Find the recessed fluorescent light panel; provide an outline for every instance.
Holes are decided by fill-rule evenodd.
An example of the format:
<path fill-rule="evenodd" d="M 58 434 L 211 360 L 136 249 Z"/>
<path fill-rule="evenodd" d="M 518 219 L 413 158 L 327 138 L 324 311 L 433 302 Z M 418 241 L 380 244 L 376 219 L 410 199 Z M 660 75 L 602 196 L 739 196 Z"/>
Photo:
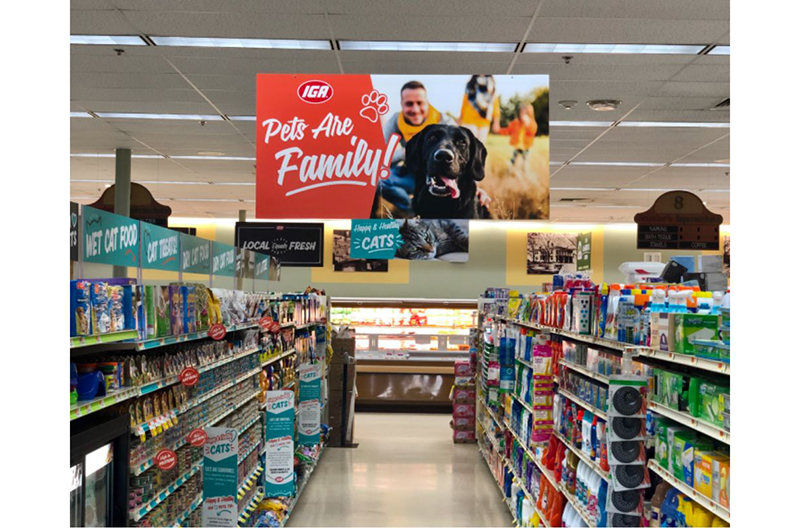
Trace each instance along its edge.
<path fill-rule="evenodd" d="M 228 119 L 232 121 L 250 121 L 255 122 L 256 120 L 256 116 L 228 116 Z"/>
<path fill-rule="evenodd" d="M 492 43 L 470 42 L 420 42 L 398 41 L 371 41 L 349 40 L 338 40 L 340 50 L 351 51 L 433 51 L 456 52 L 515 52 L 518 43 Z"/>
<path fill-rule="evenodd" d="M 668 45 L 646 44 L 581 44 L 559 43 L 526 43 L 523 52 L 528 53 L 577 53 L 612 54 L 665 54 L 696 55 L 706 46 L 692 45 Z"/>
<path fill-rule="evenodd" d="M 158 46 L 181 47 L 203 47 L 265 49 L 296 49 L 319 50 L 332 50 L 330 40 L 306 40 L 284 39 L 260 39 L 238 38 L 172 37 L 166 36 L 150 36 L 151 40 Z"/>
<path fill-rule="evenodd" d="M 549 126 L 564 127 L 601 127 L 606 128 L 612 125 L 612 122 L 588 121 L 551 121 Z"/>
<path fill-rule="evenodd" d="M 71 153 L 70 156 L 73 157 L 102 158 L 115 158 L 117 154 L 113 153 Z M 132 154 L 131 157 L 133 158 L 146 159 L 165 159 L 164 156 L 155 154 L 151 155 L 147 154 Z M 71 181 L 77 181 L 76 179 Z"/>
<path fill-rule="evenodd" d="M 674 163 L 669 166 L 672 167 L 695 167 L 697 168 L 730 167 L 730 163 Z"/>
<path fill-rule="evenodd" d="M 92 116 L 87 112 L 70 112 L 70 117 L 85 118 L 91 118 Z"/>
<path fill-rule="evenodd" d="M 570 163 L 570 165 L 581 166 L 608 166 L 631 167 L 662 167 L 666 164 L 662 163 L 636 162 L 601 162 L 574 161 Z"/>
<path fill-rule="evenodd" d="M 718 122 L 646 122 L 622 121 L 616 126 L 623 127 L 652 127 L 656 128 L 661 127 L 688 128 L 730 128 L 730 123 Z"/>
<path fill-rule="evenodd" d="M 219 115 L 205 115 L 183 114 L 162 114 L 140 113 L 122 113 L 100 112 L 95 112 L 96 115 L 101 118 L 114 119 L 151 119 L 174 120 L 210 121 L 221 121 L 224 119 Z"/>
<path fill-rule="evenodd" d="M 707 55 L 730 55 L 730 46 L 717 45 L 708 52 Z"/>
<path fill-rule="evenodd" d="M 211 156 L 189 155 L 180 155 L 176 156 L 170 156 L 171 159 L 194 160 L 213 160 L 236 161 L 255 161 L 256 157 L 248 157 L 226 156 Z"/>
<path fill-rule="evenodd" d="M 135 46 L 146 46 L 147 44 L 143 39 L 138 36 L 129 36 L 99 35 L 70 35 L 70 44 L 83 45 L 112 45 Z"/>

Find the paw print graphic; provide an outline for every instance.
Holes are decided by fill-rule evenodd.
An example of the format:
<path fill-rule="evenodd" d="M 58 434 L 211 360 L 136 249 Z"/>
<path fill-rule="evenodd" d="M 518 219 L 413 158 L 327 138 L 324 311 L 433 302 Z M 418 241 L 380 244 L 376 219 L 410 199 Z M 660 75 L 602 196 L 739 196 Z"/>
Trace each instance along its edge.
<path fill-rule="evenodd" d="M 381 93 L 374 89 L 371 93 L 362 95 L 361 101 L 364 106 L 359 113 L 359 115 L 373 123 L 376 123 L 381 115 L 384 115 L 388 112 L 389 108 L 387 103 L 388 99 L 386 95 Z"/>

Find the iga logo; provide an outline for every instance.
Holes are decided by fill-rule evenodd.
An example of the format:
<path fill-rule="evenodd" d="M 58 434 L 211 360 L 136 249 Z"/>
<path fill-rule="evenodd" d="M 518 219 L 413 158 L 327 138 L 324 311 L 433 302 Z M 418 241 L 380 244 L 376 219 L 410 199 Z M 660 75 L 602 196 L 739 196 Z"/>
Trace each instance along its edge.
<path fill-rule="evenodd" d="M 320 104 L 329 100 L 333 95 L 333 89 L 331 85 L 324 81 L 318 80 L 310 80 L 312 81 L 307 81 L 299 86 L 297 92 L 299 98 L 305 102 L 311 104 Z"/>

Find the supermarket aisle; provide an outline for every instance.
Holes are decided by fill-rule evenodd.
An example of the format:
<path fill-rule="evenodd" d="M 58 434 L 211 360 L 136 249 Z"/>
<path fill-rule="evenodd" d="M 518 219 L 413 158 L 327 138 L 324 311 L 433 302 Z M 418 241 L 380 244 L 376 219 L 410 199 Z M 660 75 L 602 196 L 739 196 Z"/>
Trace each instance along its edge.
<path fill-rule="evenodd" d="M 337 448 L 325 449 L 320 463 L 302 495 L 288 523 L 290 527 L 311 526 L 512 526 L 511 516 L 475 444 L 452 444 L 449 415 L 357 413 L 354 440 L 361 445 L 355 449 Z"/>

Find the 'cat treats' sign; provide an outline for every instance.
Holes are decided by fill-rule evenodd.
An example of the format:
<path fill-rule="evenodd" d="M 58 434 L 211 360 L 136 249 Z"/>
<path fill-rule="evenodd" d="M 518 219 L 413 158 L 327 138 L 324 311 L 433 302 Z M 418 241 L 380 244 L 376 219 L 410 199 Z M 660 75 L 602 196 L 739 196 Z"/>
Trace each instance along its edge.
<path fill-rule="evenodd" d="M 260 219 L 473 219 L 532 220 L 549 218 L 549 79 L 547 75 L 382 75 L 258 74 L 256 92 L 256 216 Z"/>

